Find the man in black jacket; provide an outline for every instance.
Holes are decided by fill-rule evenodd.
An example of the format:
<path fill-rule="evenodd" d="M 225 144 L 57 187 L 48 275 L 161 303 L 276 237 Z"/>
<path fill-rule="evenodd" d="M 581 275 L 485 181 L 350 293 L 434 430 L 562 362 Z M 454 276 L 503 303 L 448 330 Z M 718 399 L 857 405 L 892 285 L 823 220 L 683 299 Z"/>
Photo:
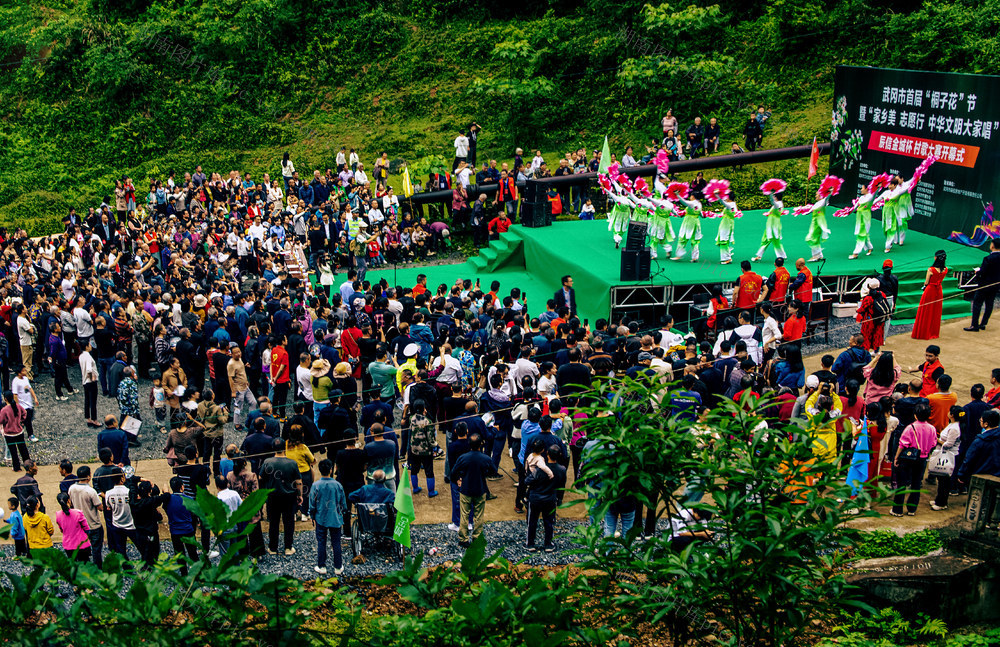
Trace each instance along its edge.
<path fill-rule="evenodd" d="M 977 273 L 977 280 L 978 286 L 973 295 L 972 304 L 972 325 L 963 329 L 967 331 L 974 332 L 985 329 L 993 310 L 994 303 L 1000 289 L 1000 239 L 995 238 L 990 241 L 990 252 L 984 259 Z M 985 311 L 980 321 L 980 314 L 985 305 Z"/>
<path fill-rule="evenodd" d="M 551 553 L 555 551 L 553 540 L 555 513 L 560 492 L 566 485 L 566 468 L 562 465 L 563 459 L 562 451 L 556 444 L 546 447 L 543 433 L 538 436 L 532 440 L 529 449 L 532 453 L 539 453 L 546 458 L 546 465 L 552 473 L 551 477 L 542 470 L 537 469 L 526 477 L 528 488 L 527 498 L 528 504 L 528 526 L 526 547 L 531 552 L 536 552 L 535 539 L 539 515 L 544 523 L 544 552 Z"/>
<path fill-rule="evenodd" d="M 452 466 L 450 480 L 459 487 L 460 497 L 460 520 L 469 519 L 471 513 L 473 520 L 473 528 L 470 540 L 468 526 L 464 523 L 459 523 L 459 546 L 468 547 L 470 542 L 482 534 L 488 490 L 486 478 L 496 473 L 492 459 L 483 452 L 483 438 L 478 434 L 473 434 L 469 437 L 470 451 L 460 456 Z"/>

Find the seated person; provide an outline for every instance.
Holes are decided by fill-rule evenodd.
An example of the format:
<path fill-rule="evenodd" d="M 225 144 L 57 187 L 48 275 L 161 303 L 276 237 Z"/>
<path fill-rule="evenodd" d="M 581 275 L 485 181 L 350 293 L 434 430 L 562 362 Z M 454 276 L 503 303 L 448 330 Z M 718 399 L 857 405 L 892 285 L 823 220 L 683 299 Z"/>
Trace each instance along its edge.
<path fill-rule="evenodd" d="M 376 470 L 372 476 L 373 482 L 366 485 L 351 493 L 349 497 L 350 502 L 354 504 L 377 503 L 393 503 L 395 499 L 395 495 L 386 485 L 386 476 L 384 470 Z"/>

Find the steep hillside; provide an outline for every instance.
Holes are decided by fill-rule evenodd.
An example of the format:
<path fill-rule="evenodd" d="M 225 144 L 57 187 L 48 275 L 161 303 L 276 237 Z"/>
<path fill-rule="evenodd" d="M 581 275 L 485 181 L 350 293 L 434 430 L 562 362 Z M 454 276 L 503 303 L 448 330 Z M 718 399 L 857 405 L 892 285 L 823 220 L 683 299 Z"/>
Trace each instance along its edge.
<path fill-rule="evenodd" d="M 276 173 L 281 153 L 291 149 L 300 169 L 331 165 L 338 146 L 356 147 L 369 163 L 380 149 L 412 162 L 430 155 L 449 155 L 456 130 L 475 118 L 484 128 L 480 155 L 510 159 L 515 146 L 555 153 L 581 145 L 593 149 L 607 133 L 618 152 L 626 142 L 638 145 L 658 132 L 658 120 L 668 106 L 686 123 L 696 114 L 719 117 L 726 140 L 735 140 L 750 108 L 763 103 L 774 112 L 766 146 L 806 143 L 827 134 L 833 68 L 838 62 L 974 72 L 997 72 L 1000 0 L 936 2 L 914 10 L 905 2 L 726 1 L 682 8 L 630 0 L 615 3 L 552 1 L 537 3 L 453 0 L 431 5 L 403 0 L 386 3 L 311 3 L 300 0 L 88 0 L 55 2 L 42 7 L 23 0 L 11 0 L 0 12 L 0 225 L 30 216 L 38 233 L 46 229 L 47 200 L 54 211 L 99 200 L 123 171 L 137 180 L 196 165 Z"/>

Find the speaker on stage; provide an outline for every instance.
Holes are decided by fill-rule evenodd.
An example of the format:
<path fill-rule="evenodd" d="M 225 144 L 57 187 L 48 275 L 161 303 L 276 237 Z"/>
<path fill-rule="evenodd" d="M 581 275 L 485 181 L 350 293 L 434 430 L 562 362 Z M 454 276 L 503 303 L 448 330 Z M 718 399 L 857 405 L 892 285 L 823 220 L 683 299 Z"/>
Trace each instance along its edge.
<path fill-rule="evenodd" d="M 541 227 L 546 227 L 552 224 L 551 208 L 547 199 L 541 202 L 533 202 L 523 201 L 521 205 L 521 224 L 526 227 L 536 228 Z"/>
<path fill-rule="evenodd" d="M 650 279 L 651 273 L 651 255 L 649 247 L 643 247 L 636 251 L 622 250 L 620 280 L 625 281 L 642 281 Z"/>
<path fill-rule="evenodd" d="M 648 224 L 644 222 L 639 222 L 631 221 L 629 223 L 625 243 L 625 251 L 636 252 L 642 250 L 645 246 L 646 237 L 647 237 Z"/>

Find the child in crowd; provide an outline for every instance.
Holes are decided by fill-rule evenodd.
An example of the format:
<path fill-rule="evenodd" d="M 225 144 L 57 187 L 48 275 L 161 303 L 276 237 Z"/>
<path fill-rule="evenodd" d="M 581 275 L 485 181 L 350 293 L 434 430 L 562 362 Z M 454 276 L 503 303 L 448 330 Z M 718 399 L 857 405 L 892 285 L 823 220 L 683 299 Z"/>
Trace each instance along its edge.
<path fill-rule="evenodd" d="M 385 265 L 385 259 L 382 253 L 382 247 L 378 237 L 373 237 L 367 242 L 368 249 L 369 265 L 375 267 Z"/>
<path fill-rule="evenodd" d="M 88 533 L 90 529 L 83 512 L 79 510 L 74 509 L 68 493 L 60 492 L 56 497 L 61 509 L 56 516 L 56 521 L 62 531 L 62 546 L 65 552 L 79 562 L 89 562 L 91 557 L 91 544 Z"/>
<path fill-rule="evenodd" d="M 226 478 L 233 469 L 234 463 L 233 459 L 238 455 L 239 449 L 236 445 L 231 443 L 225 447 L 225 456 L 220 461 L 220 473 L 223 478 Z"/>
<path fill-rule="evenodd" d="M 161 379 L 158 377 L 154 377 L 150 394 L 150 405 L 153 409 L 158 422 L 163 422 L 166 417 L 167 410 L 166 406 L 167 404 L 165 391 L 161 384 Z"/>
<path fill-rule="evenodd" d="M 588 198 L 585 202 L 584 206 L 581 209 L 579 216 L 580 220 L 595 220 L 595 209 L 590 198 Z"/>
<path fill-rule="evenodd" d="M 39 499 L 34 496 L 28 496 L 25 506 L 24 526 L 29 549 L 45 549 L 53 547 L 52 536 L 54 532 L 54 526 L 49 516 L 39 510 Z"/>
<path fill-rule="evenodd" d="M 546 465 L 545 456 L 545 448 L 543 442 L 539 439 L 534 440 L 538 442 L 531 442 L 530 452 L 525 461 L 525 469 L 527 474 L 533 474 L 539 470 L 545 473 L 550 479 L 554 476 L 552 470 Z"/>
<path fill-rule="evenodd" d="M 18 497 L 9 497 L 8 502 L 10 510 L 10 515 L 5 521 L 11 525 L 10 536 L 13 540 L 15 545 L 15 555 L 19 557 L 22 556 L 30 556 L 30 551 L 26 539 L 26 531 L 22 515 L 19 509 L 20 503 Z"/>

